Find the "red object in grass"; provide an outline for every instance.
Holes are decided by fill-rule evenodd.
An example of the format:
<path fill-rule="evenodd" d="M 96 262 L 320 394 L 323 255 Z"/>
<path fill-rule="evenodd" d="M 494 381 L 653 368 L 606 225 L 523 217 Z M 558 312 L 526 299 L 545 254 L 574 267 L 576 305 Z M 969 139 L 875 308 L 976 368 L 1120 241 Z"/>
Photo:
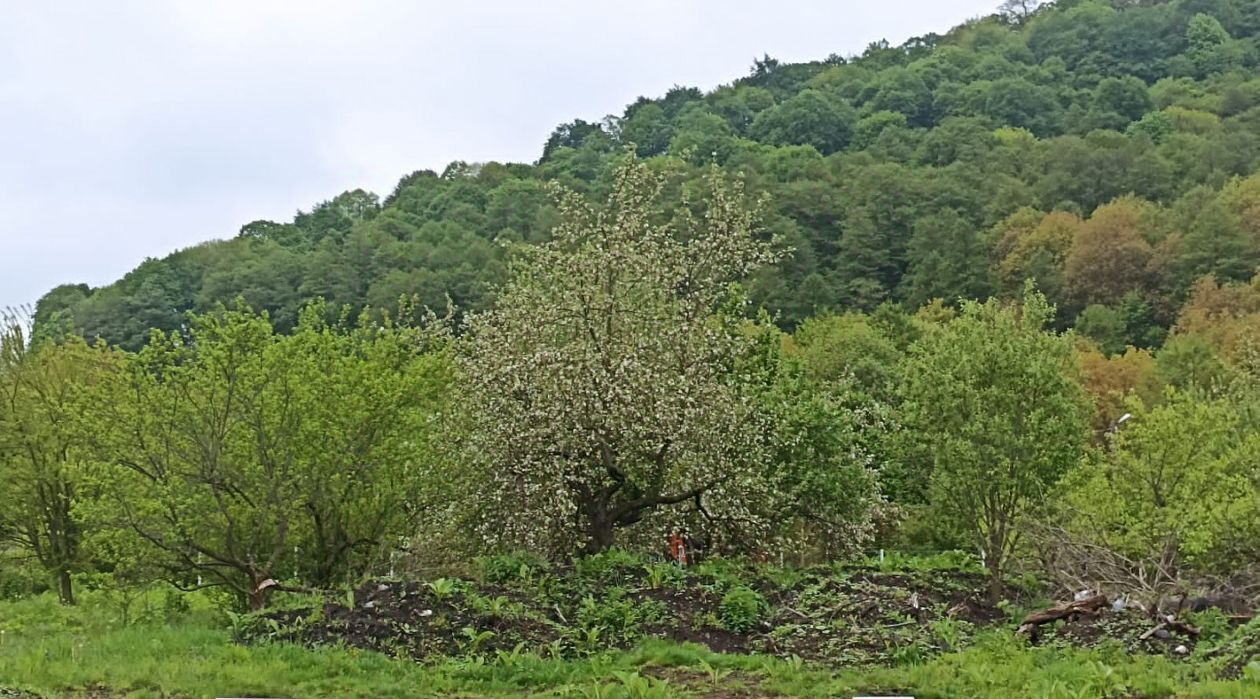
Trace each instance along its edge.
<path fill-rule="evenodd" d="M 683 538 L 677 533 L 671 534 L 670 545 L 670 553 L 673 560 L 684 566 L 688 564 L 686 547 Z"/>

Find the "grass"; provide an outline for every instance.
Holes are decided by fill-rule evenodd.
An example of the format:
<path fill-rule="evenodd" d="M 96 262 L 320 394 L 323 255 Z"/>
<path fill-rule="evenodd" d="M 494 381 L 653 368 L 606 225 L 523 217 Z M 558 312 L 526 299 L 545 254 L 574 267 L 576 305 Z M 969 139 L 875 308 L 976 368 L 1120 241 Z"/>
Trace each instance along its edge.
<path fill-rule="evenodd" d="M 727 691 L 729 696 L 847 697 L 860 692 L 903 692 L 930 699 L 1029 697 L 1035 699 L 1081 699 L 1094 697 L 1220 699 L 1260 696 L 1260 672 L 1234 681 L 1211 680 L 1207 666 L 1125 654 L 1122 649 L 1079 650 L 1023 647 L 1005 629 L 986 632 L 969 650 L 899 667 L 836 670 L 789 659 L 715 654 L 704 648 L 649 641 L 628 652 L 601 654 L 582 659 L 548 658 L 522 649 L 476 658 L 446 659 L 429 665 L 348 648 L 309 649 L 289 644 L 238 645 L 232 642 L 225 620 L 203 599 L 172 621 L 144 616 L 127 626 L 103 599 L 87 595 L 79 608 L 66 609 L 47 596 L 0 604 L 0 688 L 25 690 L 42 697 L 205 697 L 228 696 L 340 697 L 514 696 L 591 697 L 687 697 Z"/>

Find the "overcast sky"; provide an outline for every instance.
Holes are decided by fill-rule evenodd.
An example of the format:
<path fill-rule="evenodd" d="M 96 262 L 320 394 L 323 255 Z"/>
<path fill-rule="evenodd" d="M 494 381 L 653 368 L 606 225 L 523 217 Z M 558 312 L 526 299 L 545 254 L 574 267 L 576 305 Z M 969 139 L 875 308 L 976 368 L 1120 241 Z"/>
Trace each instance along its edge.
<path fill-rule="evenodd" d="M 32 302 L 54 285 L 67 282 L 108 283 L 143 261 L 212 238 L 233 237 L 242 223 L 261 218 L 287 221 L 295 211 L 359 186 L 386 195 L 402 175 L 422 167 L 440 170 L 450 160 L 534 161 L 550 131 L 561 122 L 618 113 L 639 95 L 659 96 L 676 84 L 710 89 L 746 74 L 754 58 L 766 53 L 788 62 L 856 53 L 880 37 L 896 44 L 911 36 L 939 31 L 993 10 L 998 0 L 804 1 L 703 0 L 559 1 L 340 2 L 249 0 L 27 2 L 0 0 L 0 307 Z"/>

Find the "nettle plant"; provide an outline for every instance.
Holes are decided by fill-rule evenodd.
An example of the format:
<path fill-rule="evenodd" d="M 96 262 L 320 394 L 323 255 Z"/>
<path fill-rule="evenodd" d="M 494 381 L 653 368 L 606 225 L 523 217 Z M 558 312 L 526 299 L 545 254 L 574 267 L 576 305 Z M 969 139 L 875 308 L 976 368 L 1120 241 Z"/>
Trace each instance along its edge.
<path fill-rule="evenodd" d="M 517 248 L 511 275 L 494 308 L 470 319 L 463 368 L 468 379 L 472 429 L 465 453 L 481 468 L 471 495 L 478 503 L 480 534 L 490 545 L 519 546 L 553 553 L 606 551 L 625 528 L 660 530 L 689 518 L 709 529 L 765 535 L 777 503 L 770 470 L 772 426 L 759 409 L 751 381 L 735 368 L 752 341 L 743 312 L 746 302 L 736 283 L 777 258 L 772 245 L 754 234 L 754 218 L 740 186 L 712 174 L 705 182 L 698 202 L 687 190 L 667 214 L 658 206 L 666 178 L 630 156 L 614 173 L 607 206 L 596 206 L 570 190 L 556 189 L 562 220 L 547 244 Z"/>

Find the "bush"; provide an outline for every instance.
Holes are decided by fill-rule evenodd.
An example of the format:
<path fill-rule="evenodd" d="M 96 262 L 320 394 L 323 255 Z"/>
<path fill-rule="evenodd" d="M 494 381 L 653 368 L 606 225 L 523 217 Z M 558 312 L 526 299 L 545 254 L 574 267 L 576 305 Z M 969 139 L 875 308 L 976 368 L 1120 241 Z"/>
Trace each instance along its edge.
<path fill-rule="evenodd" d="M 22 565 L 15 565 L 5 560 L 0 567 L 0 599 L 14 600 L 28 596 L 39 594 L 50 589 L 47 575 L 35 567 Z"/>
<path fill-rule="evenodd" d="M 616 587 L 608 591 L 605 598 L 597 601 L 593 596 L 584 597 L 577 610 L 577 619 L 580 629 L 586 633 L 594 632 L 600 637 L 616 643 L 628 643 L 638 637 L 642 621 L 639 609 L 634 602 L 626 598 L 624 590 Z"/>
<path fill-rule="evenodd" d="M 580 577 L 611 583 L 619 582 L 620 574 L 635 572 L 642 569 L 643 561 L 639 556 L 621 549 L 613 549 L 601 553 L 584 557 L 577 560 L 575 565 L 576 571 Z"/>
<path fill-rule="evenodd" d="M 719 605 L 718 615 L 723 627 L 730 631 L 738 633 L 746 633 L 759 624 L 765 618 L 768 608 L 766 600 L 760 593 L 746 586 L 738 586 L 730 589 L 723 597 Z"/>
<path fill-rule="evenodd" d="M 718 557 L 707 559 L 692 569 L 692 576 L 698 578 L 711 578 L 715 589 L 719 591 L 743 585 L 743 580 L 753 573 L 742 563 L 734 560 Z"/>
<path fill-rule="evenodd" d="M 526 581 L 532 578 L 534 574 L 547 568 L 547 562 L 540 557 L 529 553 L 515 553 L 509 554 L 481 557 L 476 559 L 481 580 L 488 583 L 499 584 L 520 581 Z"/>
<path fill-rule="evenodd" d="M 649 588 L 655 590 L 665 588 L 671 588 L 678 589 L 684 586 L 688 574 L 684 568 L 672 562 L 648 563 L 644 568 L 645 574 L 645 581 Z"/>
<path fill-rule="evenodd" d="M 983 567 L 980 562 L 973 554 L 963 551 L 943 551 L 938 553 L 920 554 L 907 553 L 895 550 L 888 550 L 882 559 L 877 556 L 869 557 L 864 563 L 881 571 L 920 572 L 952 571 L 969 572 L 983 572 Z"/>
<path fill-rule="evenodd" d="M 1260 672 L 1260 667 L 1255 659 L 1260 656 L 1260 618 L 1256 618 L 1239 627 L 1221 642 L 1203 654 L 1210 659 L 1220 675 L 1226 678 L 1237 678 Z M 1248 673 L 1248 668 L 1255 668 Z"/>

